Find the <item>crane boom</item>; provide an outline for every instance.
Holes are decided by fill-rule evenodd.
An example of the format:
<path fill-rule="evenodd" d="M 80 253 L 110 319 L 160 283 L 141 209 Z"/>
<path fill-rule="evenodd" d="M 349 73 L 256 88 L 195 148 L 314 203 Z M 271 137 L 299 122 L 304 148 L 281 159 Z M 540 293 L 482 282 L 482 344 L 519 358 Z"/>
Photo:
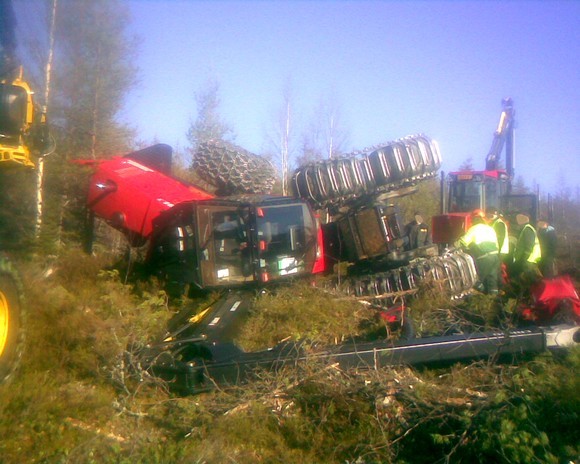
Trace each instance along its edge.
<path fill-rule="evenodd" d="M 504 146 L 506 150 L 506 171 L 510 178 L 513 179 L 514 171 L 514 144 L 515 112 L 512 99 L 508 97 L 502 100 L 502 111 L 497 129 L 496 129 L 491 147 L 486 158 L 486 170 L 489 171 L 497 170 L 499 167 L 499 163 Z"/>

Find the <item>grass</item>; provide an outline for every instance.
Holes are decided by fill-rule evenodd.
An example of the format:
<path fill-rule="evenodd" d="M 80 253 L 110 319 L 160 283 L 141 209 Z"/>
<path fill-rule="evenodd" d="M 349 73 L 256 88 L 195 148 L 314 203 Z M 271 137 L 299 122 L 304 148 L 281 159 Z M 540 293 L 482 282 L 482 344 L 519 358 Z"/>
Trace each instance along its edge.
<path fill-rule="evenodd" d="M 388 368 L 377 370 L 344 371 L 329 363 L 307 363 L 299 369 L 263 373 L 251 384 L 190 397 L 179 397 L 168 391 L 166 384 L 128 366 L 131 360 L 129 347 L 142 345 L 163 333 L 165 325 L 176 310 L 153 281 L 125 286 L 106 260 L 70 253 L 55 262 L 31 261 L 20 264 L 30 312 L 26 350 L 21 369 L 10 384 L 0 385 L 0 461 L 4 463 L 346 463 L 407 463 L 462 462 L 551 463 L 576 461 L 580 454 L 580 349 L 571 350 L 564 358 L 545 354 L 515 364 L 471 363 L 436 369 Z M 336 299 L 309 285 L 300 284 L 261 294 L 237 341 L 247 349 L 262 349 L 285 339 L 306 340 L 320 344 L 341 342 L 352 336 L 387 335 L 373 311 L 344 299 Z M 450 320 L 454 331 L 481 330 L 509 322 L 509 315 L 488 298 L 478 295 L 468 303 L 449 306 L 447 298 L 427 288 L 411 305 L 411 313 L 418 331 L 424 336 L 447 330 Z"/>
<path fill-rule="evenodd" d="M 281 287 L 273 291 L 264 291 L 256 299 L 253 310 L 236 341 L 247 351 L 254 351 L 271 347 L 280 342 L 289 340 L 294 341 L 305 340 L 318 344 L 335 344 L 351 337 L 360 335 L 365 325 L 372 324 L 377 312 L 346 298 L 337 298 L 326 291 L 304 282 L 298 282 L 291 286 Z"/>

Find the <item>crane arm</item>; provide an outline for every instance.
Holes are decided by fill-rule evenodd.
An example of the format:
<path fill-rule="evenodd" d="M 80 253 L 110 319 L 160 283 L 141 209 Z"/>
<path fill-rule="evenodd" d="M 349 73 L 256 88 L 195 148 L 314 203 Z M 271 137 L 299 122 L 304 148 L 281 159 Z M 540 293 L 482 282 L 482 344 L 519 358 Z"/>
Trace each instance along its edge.
<path fill-rule="evenodd" d="M 514 137 L 514 121 L 515 111 L 513 105 L 513 101 L 510 97 L 502 100 L 502 111 L 497 129 L 494 134 L 492 145 L 486 158 L 486 170 L 497 170 L 504 146 L 506 147 L 506 169 L 511 179 L 513 177 L 514 169 L 514 152 L 513 147 Z"/>

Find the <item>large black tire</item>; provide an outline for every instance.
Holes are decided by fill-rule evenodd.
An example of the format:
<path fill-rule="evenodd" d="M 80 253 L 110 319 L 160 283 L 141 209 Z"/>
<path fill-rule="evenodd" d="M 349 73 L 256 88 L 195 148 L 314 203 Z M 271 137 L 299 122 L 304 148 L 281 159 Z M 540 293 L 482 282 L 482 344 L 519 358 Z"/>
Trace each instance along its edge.
<path fill-rule="evenodd" d="M 16 274 L 12 267 L 7 259 L 0 257 L 0 382 L 6 381 L 11 377 L 19 363 L 21 358 L 24 341 L 23 321 L 24 313 L 21 288 Z"/>

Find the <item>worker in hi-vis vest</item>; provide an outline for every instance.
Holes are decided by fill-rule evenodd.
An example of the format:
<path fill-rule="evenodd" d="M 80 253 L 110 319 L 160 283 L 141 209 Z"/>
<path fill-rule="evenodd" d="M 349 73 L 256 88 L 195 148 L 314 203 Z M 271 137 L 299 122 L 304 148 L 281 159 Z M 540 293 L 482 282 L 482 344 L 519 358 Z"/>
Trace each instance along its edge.
<path fill-rule="evenodd" d="M 488 213 L 489 223 L 496 233 L 498 244 L 500 263 L 499 284 L 500 290 L 507 283 L 508 275 L 508 267 L 512 261 L 512 254 L 513 250 L 510 247 L 509 233 L 508 226 L 503 217 L 496 209 L 491 209 Z"/>
<path fill-rule="evenodd" d="M 527 285 L 541 278 L 541 274 L 539 270 L 538 265 L 541 259 L 541 249 L 538 235 L 535 228 L 531 225 L 529 216 L 525 214 L 518 214 L 516 217 L 516 222 L 520 229 L 514 252 L 514 258 L 511 272 L 512 278 L 517 278 Z"/>
<path fill-rule="evenodd" d="M 485 222 L 485 213 L 479 209 L 475 209 L 471 215 L 472 225 L 465 234 L 457 243 L 458 246 L 464 248 L 474 258 L 479 280 L 478 289 L 488 294 L 498 294 L 498 289 L 500 266 L 498 242 L 496 233 L 492 227 Z"/>
<path fill-rule="evenodd" d="M 544 277 L 549 278 L 554 278 L 557 274 L 556 262 L 557 240 L 556 231 L 552 225 L 548 223 L 547 219 L 543 218 L 537 223 L 537 233 L 540 245 L 541 253 L 541 258 L 539 265 L 540 270 Z"/>

